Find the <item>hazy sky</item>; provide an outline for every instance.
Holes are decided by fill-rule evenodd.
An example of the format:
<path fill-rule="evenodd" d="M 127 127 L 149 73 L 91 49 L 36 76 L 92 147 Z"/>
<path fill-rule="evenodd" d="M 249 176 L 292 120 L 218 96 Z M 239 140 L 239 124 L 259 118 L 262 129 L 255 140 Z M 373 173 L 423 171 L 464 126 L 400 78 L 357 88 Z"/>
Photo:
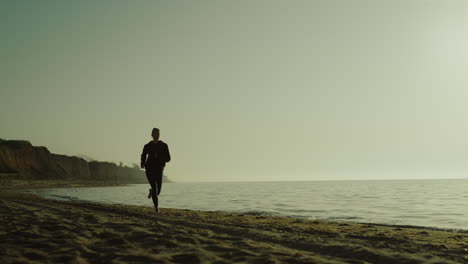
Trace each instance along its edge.
<path fill-rule="evenodd" d="M 161 128 L 161 139 L 169 145 L 173 160 L 166 167 L 165 174 L 177 181 L 229 181 L 434 178 L 467 177 L 468 167 L 468 0 L 407 0 L 239 1 L 0 1 L 0 138 L 29 140 L 34 145 L 47 146 L 51 152 L 69 155 L 87 155 L 96 159 L 127 164 L 138 163 L 143 145 L 151 140 L 150 134 L 153 127 Z"/>

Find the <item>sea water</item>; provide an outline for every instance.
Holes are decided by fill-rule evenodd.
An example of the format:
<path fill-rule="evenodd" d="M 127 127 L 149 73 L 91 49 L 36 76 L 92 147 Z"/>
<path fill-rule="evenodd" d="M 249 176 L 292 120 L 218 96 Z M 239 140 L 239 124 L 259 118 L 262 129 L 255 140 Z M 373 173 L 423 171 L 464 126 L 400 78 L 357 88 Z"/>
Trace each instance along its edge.
<path fill-rule="evenodd" d="M 446 229 L 461 229 L 468 230 L 468 179 L 464 180 L 404 180 L 372 181 L 315 181 L 293 182 L 228 182 L 206 183 L 163 183 L 160 199 L 160 207 L 199 210 L 231 212 L 264 215 L 287 216 L 299 218 L 331 220 L 332 221 L 422 226 Z M 104 187 L 43 189 L 25 191 L 49 198 L 61 200 L 75 200 L 135 205 L 152 206 L 152 200 L 147 198 L 150 184 L 134 184 L 126 186 Z"/>

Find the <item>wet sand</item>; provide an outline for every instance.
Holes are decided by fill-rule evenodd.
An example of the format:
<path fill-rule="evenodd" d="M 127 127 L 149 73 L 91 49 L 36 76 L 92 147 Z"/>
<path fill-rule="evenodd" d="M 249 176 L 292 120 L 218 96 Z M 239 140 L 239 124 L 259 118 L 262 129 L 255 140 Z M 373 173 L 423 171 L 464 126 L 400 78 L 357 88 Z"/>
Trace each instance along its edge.
<path fill-rule="evenodd" d="M 0 192 L 0 263 L 392 263 L 468 263 L 468 231 L 447 231 L 413 227 L 391 226 L 372 224 L 356 224 L 274 217 L 162 208 L 159 215 L 155 214 L 153 208 L 141 206 L 117 205 L 70 201 L 55 201 L 3 188 Z M 142 193 L 142 199 L 146 199 L 146 194 Z"/>
<path fill-rule="evenodd" d="M 32 189 L 53 188 L 76 187 L 97 187 L 118 186 L 122 186 L 127 185 L 124 183 L 104 181 L 91 181 L 79 180 L 75 181 L 65 180 L 5 180 L 0 177 L 0 190 L 11 190 Z"/>

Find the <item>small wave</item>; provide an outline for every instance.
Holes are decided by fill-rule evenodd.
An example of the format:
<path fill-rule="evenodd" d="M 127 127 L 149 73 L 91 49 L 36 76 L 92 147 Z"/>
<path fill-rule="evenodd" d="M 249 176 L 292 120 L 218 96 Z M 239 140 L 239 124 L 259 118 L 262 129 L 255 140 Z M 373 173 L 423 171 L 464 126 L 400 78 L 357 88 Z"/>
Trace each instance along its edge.
<path fill-rule="evenodd" d="M 295 213 L 319 213 L 328 212 L 325 210 L 312 210 L 296 209 L 284 209 L 280 211 Z"/>
<path fill-rule="evenodd" d="M 290 207 L 291 205 L 292 204 L 278 203 L 277 204 L 273 204 L 273 206 L 280 207 Z"/>
<path fill-rule="evenodd" d="M 347 216 L 344 216 L 340 217 L 327 217 L 326 220 L 330 220 L 334 221 L 339 220 L 360 220 L 358 219 L 364 220 L 364 218 L 359 217 Z"/>
<path fill-rule="evenodd" d="M 249 202 L 249 200 L 241 199 L 231 199 L 230 202 L 239 203 L 244 203 Z"/>
<path fill-rule="evenodd" d="M 62 200 L 74 201 L 78 201 L 79 199 L 77 197 L 73 197 L 69 196 L 59 195 L 52 194 L 47 196 L 49 196 L 49 197 Z"/>
<path fill-rule="evenodd" d="M 270 216 L 275 215 L 271 212 L 263 211 L 259 211 L 253 210 L 252 211 L 248 211 L 238 212 L 236 213 L 240 213 L 248 215 L 263 216 Z"/>

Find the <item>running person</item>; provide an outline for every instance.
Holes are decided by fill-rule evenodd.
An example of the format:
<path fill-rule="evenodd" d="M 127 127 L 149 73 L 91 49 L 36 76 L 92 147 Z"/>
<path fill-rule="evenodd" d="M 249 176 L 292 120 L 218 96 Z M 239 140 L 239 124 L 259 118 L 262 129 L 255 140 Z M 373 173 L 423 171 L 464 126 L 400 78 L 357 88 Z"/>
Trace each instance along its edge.
<path fill-rule="evenodd" d="M 158 128 L 153 128 L 152 133 L 153 140 L 148 143 L 144 145 L 143 150 L 141 156 L 141 168 L 145 168 L 146 172 L 146 176 L 151 187 L 150 192 L 147 198 L 152 198 L 156 213 L 159 213 L 158 202 L 158 196 L 161 192 L 163 172 L 166 162 L 169 162 L 171 159 L 169 151 L 167 144 L 160 140 L 159 141 L 160 132 Z"/>

